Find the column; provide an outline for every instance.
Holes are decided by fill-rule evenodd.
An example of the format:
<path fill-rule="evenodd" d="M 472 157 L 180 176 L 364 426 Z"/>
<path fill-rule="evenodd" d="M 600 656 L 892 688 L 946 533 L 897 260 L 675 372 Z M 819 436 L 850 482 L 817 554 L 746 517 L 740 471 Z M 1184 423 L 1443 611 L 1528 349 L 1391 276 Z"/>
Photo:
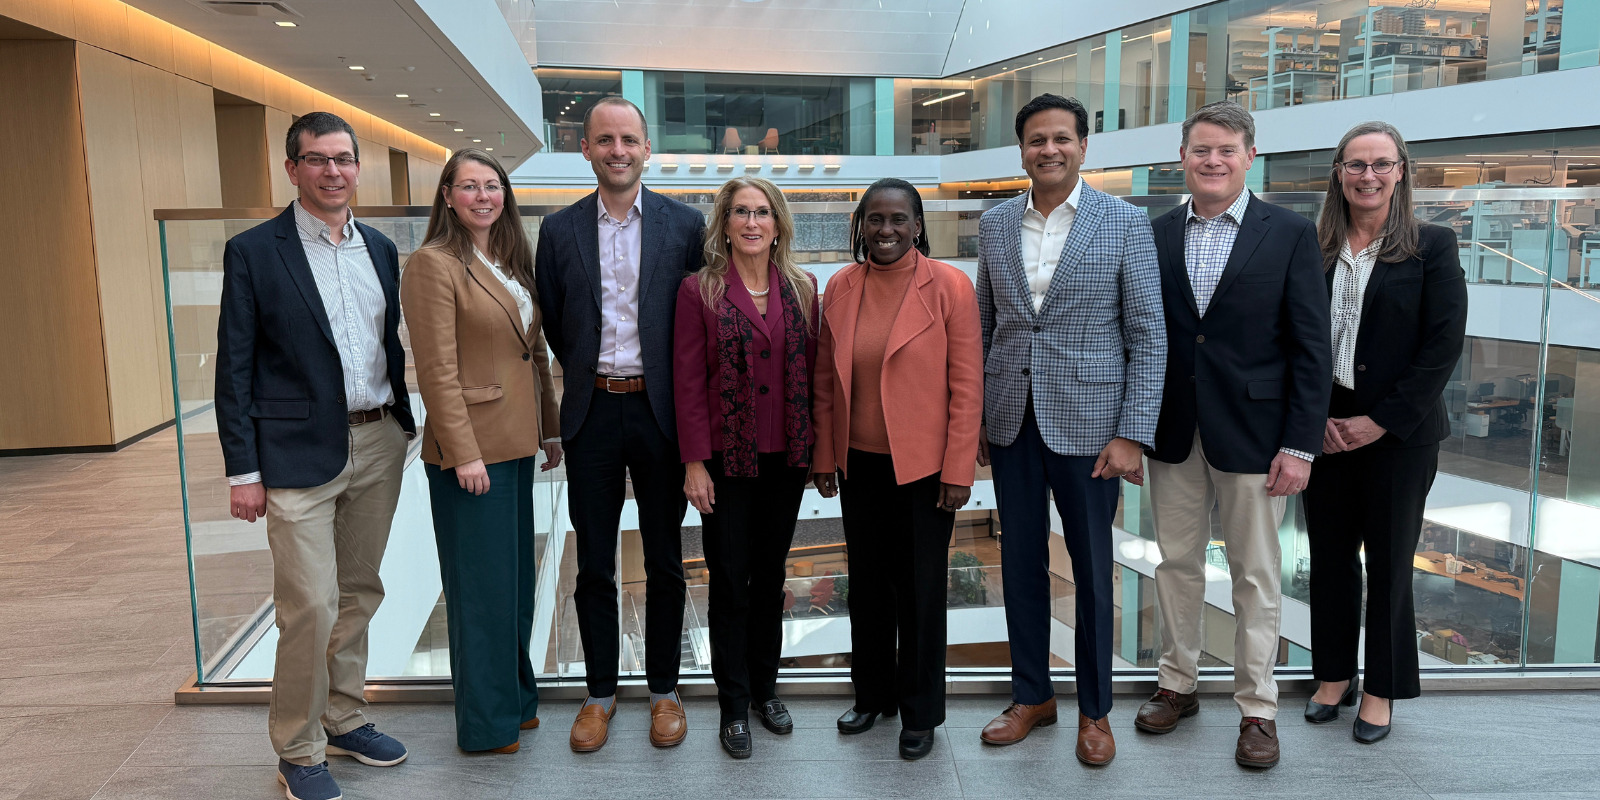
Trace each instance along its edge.
<path fill-rule="evenodd" d="M 895 107 L 895 80 L 891 78 L 877 78 L 875 84 L 875 151 L 877 155 L 894 155 L 896 126 Z M 906 137 L 909 141 L 909 130 Z"/>
<path fill-rule="evenodd" d="M 1120 105 L 1122 32 L 1118 30 L 1105 33 L 1104 102 L 1103 132 L 1112 132 L 1119 129 Z"/>
<path fill-rule="evenodd" d="M 1185 120 L 1189 112 L 1187 105 L 1189 75 L 1192 69 L 1189 58 L 1189 42 L 1190 20 L 1189 12 L 1179 12 L 1171 17 L 1171 38 L 1169 48 L 1168 105 L 1166 122 L 1173 123 Z"/>
<path fill-rule="evenodd" d="M 1563 6 L 1559 63 L 1560 70 L 1600 65 L 1600 2 L 1567 2 Z"/>

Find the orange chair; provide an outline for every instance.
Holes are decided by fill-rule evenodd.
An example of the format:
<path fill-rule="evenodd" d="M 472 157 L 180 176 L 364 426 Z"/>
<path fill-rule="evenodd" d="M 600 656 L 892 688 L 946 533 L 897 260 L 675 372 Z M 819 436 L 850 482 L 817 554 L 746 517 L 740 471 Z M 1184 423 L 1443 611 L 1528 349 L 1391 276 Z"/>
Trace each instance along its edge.
<path fill-rule="evenodd" d="M 725 154 L 737 154 L 741 152 L 742 148 L 742 140 L 736 127 L 730 126 L 726 128 L 722 143 L 722 152 Z"/>
<path fill-rule="evenodd" d="M 777 152 L 779 147 L 779 133 L 776 128 L 769 128 L 765 136 L 758 145 L 760 145 L 762 154 L 773 154 Z"/>

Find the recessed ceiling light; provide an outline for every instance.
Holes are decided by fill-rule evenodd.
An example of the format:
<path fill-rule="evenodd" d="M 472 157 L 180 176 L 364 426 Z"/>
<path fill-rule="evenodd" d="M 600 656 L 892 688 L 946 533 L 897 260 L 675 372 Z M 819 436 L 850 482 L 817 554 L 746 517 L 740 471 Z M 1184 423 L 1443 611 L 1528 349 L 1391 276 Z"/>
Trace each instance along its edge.
<path fill-rule="evenodd" d="M 436 112 L 430 112 L 429 115 L 431 117 L 440 117 L 441 115 L 440 113 Z"/>
<path fill-rule="evenodd" d="M 364 66 L 356 65 L 351 65 L 347 68 L 353 71 L 360 71 L 365 69 Z"/>
<path fill-rule="evenodd" d="M 453 128 L 454 132 L 464 132 L 464 129 L 460 128 Z"/>
<path fill-rule="evenodd" d="M 472 139 L 473 144 L 474 143 L 481 143 L 482 139 Z"/>
<path fill-rule="evenodd" d="M 494 149 L 493 147 L 490 147 L 486 148 L 486 151 L 493 151 Z"/>
<path fill-rule="evenodd" d="M 400 93 L 395 95 L 396 98 L 409 98 L 411 95 L 404 93 Z"/>
<path fill-rule="evenodd" d="M 288 28 L 297 27 L 297 23 L 290 21 L 276 21 L 275 24 L 279 27 L 283 27 Z"/>

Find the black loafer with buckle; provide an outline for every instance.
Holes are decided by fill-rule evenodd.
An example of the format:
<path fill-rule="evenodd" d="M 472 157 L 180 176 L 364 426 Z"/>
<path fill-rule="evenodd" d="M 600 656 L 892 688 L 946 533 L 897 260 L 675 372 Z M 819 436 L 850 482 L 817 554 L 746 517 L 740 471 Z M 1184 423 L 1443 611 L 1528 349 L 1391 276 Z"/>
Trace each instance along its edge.
<path fill-rule="evenodd" d="M 837 726 L 840 732 L 844 734 L 859 734 L 871 729 L 880 715 L 879 712 L 863 712 L 853 707 L 838 719 Z M 881 713 L 883 717 L 892 717 L 897 713 L 897 709 Z"/>
<path fill-rule="evenodd" d="M 794 726 L 792 717 L 785 705 L 781 700 L 775 698 L 758 705 L 752 704 L 752 709 L 763 726 L 772 733 L 782 735 L 792 733 Z"/>
<path fill-rule="evenodd" d="M 746 759 L 752 755 L 752 738 L 747 721 L 741 720 L 736 720 L 723 728 L 719 735 L 720 741 L 723 748 L 729 755 L 736 759 Z"/>

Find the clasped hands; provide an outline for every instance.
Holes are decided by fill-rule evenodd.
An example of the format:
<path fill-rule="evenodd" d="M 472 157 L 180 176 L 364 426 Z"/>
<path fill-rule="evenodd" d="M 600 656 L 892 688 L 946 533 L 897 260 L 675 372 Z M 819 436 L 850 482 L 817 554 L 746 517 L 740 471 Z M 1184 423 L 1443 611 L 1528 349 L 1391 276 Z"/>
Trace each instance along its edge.
<path fill-rule="evenodd" d="M 1369 416 L 1364 415 L 1348 418 L 1330 418 L 1326 421 L 1323 448 L 1323 453 L 1328 454 L 1351 451 L 1372 443 L 1387 433 L 1386 429 L 1372 420 Z"/>

